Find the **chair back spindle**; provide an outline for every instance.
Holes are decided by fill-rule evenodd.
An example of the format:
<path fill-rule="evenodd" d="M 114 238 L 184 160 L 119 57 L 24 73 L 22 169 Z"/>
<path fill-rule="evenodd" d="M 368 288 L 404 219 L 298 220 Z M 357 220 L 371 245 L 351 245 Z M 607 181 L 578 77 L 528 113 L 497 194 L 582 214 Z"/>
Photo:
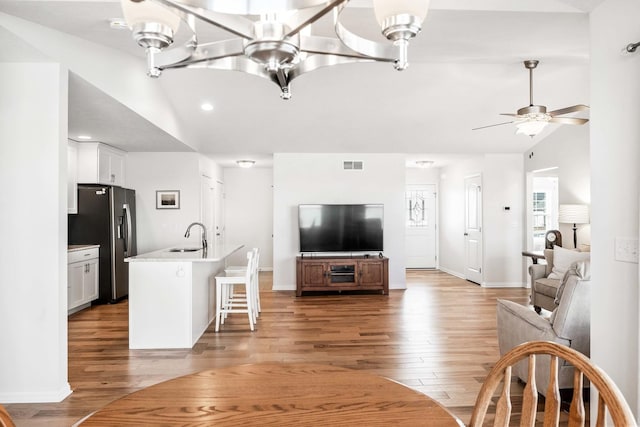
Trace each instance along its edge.
<path fill-rule="evenodd" d="M 500 358 L 485 380 L 476 401 L 469 426 L 474 427 L 482 426 L 493 397 L 498 387 L 502 382 L 502 391 L 496 404 L 494 426 L 508 426 L 511 415 L 511 388 L 512 366 L 528 358 L 528 371 L 527 380 L 522 399 L 522 413 L 520 427 L 534 427 L 536 420 L 538 401 L 538 393 L 536 384 L 536 357 L 550 357 L 549 381 L 545 401 L 543 421 L 544 427 L 559 426 L 561 401 L 558 379 L 558 370 L 561 359 L 574 367 L 573 387 L 574 391 L 570 404 L 568 423 L 569 427 L 584 427 L 586 422 L 583 390 L 586 378 L 597 392 L 598 397 L 596 426 L 603 426 L 607 412 L 616 427 L 637 427 L 634 416 L 620 391 L 608 375 L 581 353 L 564 345 L 548 341 L 531 341 L 515 347 Z"/>
<path fill-rule="evenodd" d="M 15 427 L 15 425 L 11 417 L 6 410 L 1 404 L 0 407 L 0 427 Z"/>

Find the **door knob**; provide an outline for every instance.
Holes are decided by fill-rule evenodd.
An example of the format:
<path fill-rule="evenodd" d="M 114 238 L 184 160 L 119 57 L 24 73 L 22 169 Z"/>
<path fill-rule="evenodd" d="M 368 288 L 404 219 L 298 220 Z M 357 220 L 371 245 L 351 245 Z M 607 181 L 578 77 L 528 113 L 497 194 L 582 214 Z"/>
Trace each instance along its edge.
<path fill-rule="evenodd" d="M 465 231 L 464 236 L 468 236 L 468 232 L 467 234 Z"/>

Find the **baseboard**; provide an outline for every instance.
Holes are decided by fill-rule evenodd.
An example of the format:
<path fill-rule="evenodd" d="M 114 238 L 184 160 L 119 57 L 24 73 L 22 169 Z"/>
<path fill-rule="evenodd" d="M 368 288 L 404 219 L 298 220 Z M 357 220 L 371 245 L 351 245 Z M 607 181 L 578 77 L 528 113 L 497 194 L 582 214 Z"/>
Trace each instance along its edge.
<path fill-rule="evenodd" d="M 277 291 L 296 291 L 296 285 L 294 284 L 295 285 L 283 286 L 278 286 L 274 285 L 272 288 L 272 290 Z"/>
<path fill-rule="evenodd" d="M 7 404 L 18 403 L 54 403 L 61 402 L 72 393 L 69 383 L 66 383 L 60 390 L 48 392 L 32 392 L 0 393 L 0 401 Z"/>
<path fill-rule="evenodd" d="M 521 282 L 486 282 L 484 283 L 483 283 L 482 287 L 489 288 L 526 288 L 525 284 Z"/>
<path fill-rule="evenodd" d="M 466 280 L 465 276 L 462 274 L 451 270 L 445 269 L 447 268 L 440 267 L 439 270 L 446 273 L 462 279 Z"/>

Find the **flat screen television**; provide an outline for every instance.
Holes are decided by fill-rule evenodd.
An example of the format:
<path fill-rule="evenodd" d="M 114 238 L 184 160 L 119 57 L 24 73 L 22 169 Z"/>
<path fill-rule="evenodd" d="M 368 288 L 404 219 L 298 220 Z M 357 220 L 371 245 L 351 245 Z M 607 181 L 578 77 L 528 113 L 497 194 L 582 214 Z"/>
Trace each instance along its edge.
<path fill-rule="evenodd" d="M 383 252 L 383 233 L 384 205 L 380 204 L 300 204 L 298 208 L 298 213 L 300 252 Z"/>

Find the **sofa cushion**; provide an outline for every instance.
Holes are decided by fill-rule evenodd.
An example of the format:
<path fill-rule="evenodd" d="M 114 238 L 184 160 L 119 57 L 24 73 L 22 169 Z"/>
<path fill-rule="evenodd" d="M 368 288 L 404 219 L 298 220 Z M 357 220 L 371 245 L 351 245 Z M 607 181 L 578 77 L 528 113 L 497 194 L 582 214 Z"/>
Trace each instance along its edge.
<path fill-rule="evenodd" d="M 591 279 L 590 268 L 590 262 L 581 261 L 572 264 L 566 272 L 560 285 L 557 290 L 555 301 L 556 305 L 558 305 L 563 293 L 565 285 L 569 276 L 573 275 L 577 276 L 581 280 L 588 281 Z"/>
<path fill-rule="evenodd" d="M 551 273 L 548 277 L 550 279 L 562 280 L 566 272 L 574 262 L 590 260 L 590 252 L 580 252 L 563 248 L 556 245 L 553 250 L 553 265 Z"/>
<path fill-rule="evenodd" d="M 545 278 L 542 278 L 535 281 L 534 286 L 536 292 L 549 297 L 554 298 L 557 296 L 558 289 L 561 284 L 561 280 Z"/>

